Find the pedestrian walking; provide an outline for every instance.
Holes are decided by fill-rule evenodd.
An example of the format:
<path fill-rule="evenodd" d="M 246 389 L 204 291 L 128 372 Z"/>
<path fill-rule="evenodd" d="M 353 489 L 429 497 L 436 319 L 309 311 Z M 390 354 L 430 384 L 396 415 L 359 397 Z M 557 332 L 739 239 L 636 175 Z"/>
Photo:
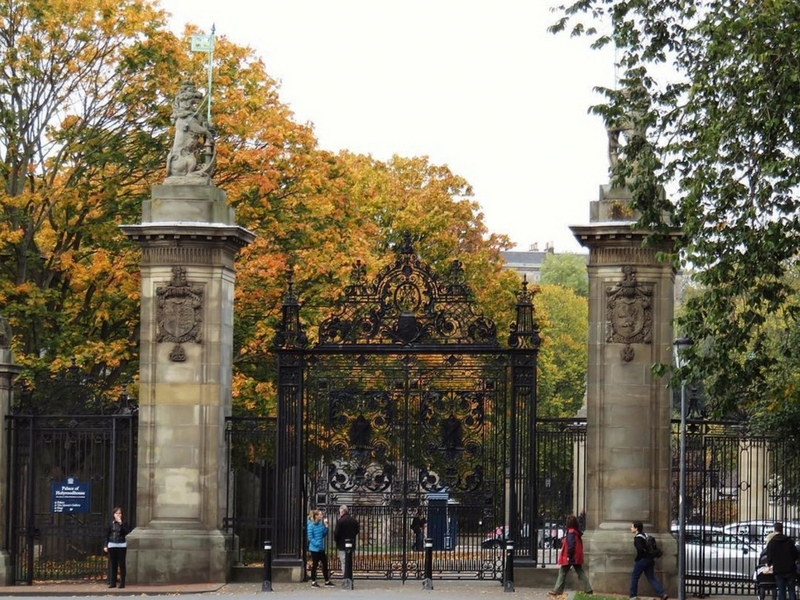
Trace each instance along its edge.
<path fill-rule="evenodd" d="M 636 551 L 636 555 L 631 580 L 629 595 L 631 599 L 638 597 L 638 581 L 643 573 L 659 598 L 662 600 L 667 600 L 668 597 L 661 584 L 655 576 L 654 569 L 655 559 L 648 549 L 647 538 L 641 521 L 633 521 L 630 529 L 634 536 L 634 546 Z"/>
<path fill-rule="evenodd" d="M 575 572 L 583 586 L 585 594 L 593 594 L 592 586 L 583 568 L 584 556 L 582 537 L 577 517 L 571 514 L 566 520 L 566 533 L 562 540 L 562 546 L 557 561 L 560 566 L 555 586 L 548 594 L 554 596 L 562 594 L 564 590 L 566 578 L 570 568 L 574 568 Z"/>
<path fill-rule="evenodd" d="M 320 587 L 316 580 L 318 567 L 321 564 L 325 587 L 331 587 L 334 585 L 330 580 L 327 556 L 325 549 L 325 539 L 328 535 L 329 530 L 327 517 L 325 519 L 322 510 L 312 510 L 309 514 L 307 525 L 308 548 L 312 558 L 311 577 L 312 582 L 311 586 L 316 588 Z"/>
<path fill-rule="evenodd" d="M 339 510 L 339 514 L 334 533 L 334 538 L 338 552 L 342 570 L 344 572 L 346 553 L 345 540 L 351 540 L 353 544 L 351 552 L 354 553 L 356 545 L 356 538 L 359 533 L 359 522 L 350 514 L 349 509 L 346 505 L 342 505 Z"/>
<path fill-rule="evenodd" d="M 797 571 L 798 552 L 793 538 L 784 534 L 782 522 L 774 522 L 774 529 L 775 534 L 767 545 L 767 565 L 771 566 L 775 580 L 778 600 L 786 600 L 788 588 L 788 600 L 796 600 L 795 582 Z"/>
<path fill-rule="evenodd" d="M 123 520 L 122 509 L 119 507 L 114 507 L 112 514 L 112 521 L 107 529 L 103 552 L 108 554 L 109 564 L 109 588 L 116 588 L 119 580 L 119 588 L 125 588 L 126 572 L 126 557 L 127 549 L 126 536 L 131 530 L 130 526 Z"/>

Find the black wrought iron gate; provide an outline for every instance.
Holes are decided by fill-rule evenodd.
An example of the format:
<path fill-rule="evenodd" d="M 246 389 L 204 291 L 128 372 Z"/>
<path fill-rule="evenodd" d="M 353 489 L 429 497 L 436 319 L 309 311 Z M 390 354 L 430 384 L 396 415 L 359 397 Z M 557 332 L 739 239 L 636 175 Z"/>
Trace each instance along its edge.
<path fill-rule="evenodd" d="M 434 541 L 434 577 L 500 578 L 503 570 L 503 539 L 515 538 L 519 560 L 537 560 L 530 524 L 535 522 L 536 482 L 533 476 L 536 357 L 539 340 L 533 317 L 532 295 L 525 282 L 518 295 L 517 316 L 506 348 L 499 344 L 493 322 L 474 313 L 470 292 L 465 285 L 460 263 L 455 262 L 441 279 L 416 256 L 409 242 L 398 247 L 397 259 L 368 283 L 363 265 L 356 261 L 346 293 L 332 316 L 320 325 L 318 343 L 309 348 L 299 322 L 299 304 L 290 285 L 283 307 L 283 325 L 278 337 L 279 381 L 276 506 L 283 513 L 276 518 L 276 563 L 304 560 L 304 520 L 308 508 L 325 509 L 334 528 L 339 506 L 345 503 L 361 525 L 354 562 L 355 577 L 421 578 L 423 553 L 416 545 L 410 526 L 415 513 L 427 519 L 425 535 Z M 341 569 L 331 535 L 329 552 L 334 570 Z"/>
<path fill-rule="evenodd" d="M 434 569 L 439 575 L 471 573 L 479 577 L 496 578 L 502 571 L 502 551 L 493 544 L 482 544 L 487 533 L 504 524 L 505 472 L 507 450 L 505 360 L 495 355 L 495 365 L 486 364 L 485 356 L 397 354 L 355 356 L 316 355 L 308 378 L 306 432 L 307 479 L 309 506 L 325 509 L 334 519 L 341 504 L 348 505 L 362 526 L 354 568 L 361 576 L 398 577 L 420 577 L 423 554 L 410 527 L 414 514 L 424 517 L 437 559 Z"/>
<path fill-rule="evenodd" d="M 74 369 L 46 381 L 32 394 L 25 391 L 19 395 L 5 424 L 8 432 L 7 467 L 9 473 L 7 531 L 4 547 L 9 551 L 16 583 L 31 584 L 36 581 L 61 580 L 105 580 L 107 572 L 107 561 L 102 551 L 105 532 L 114 505 L 122 505 L 126 521 L 135 522 L 135 473 L 137 426 L 136 410 L 125 393 L 113 398 L 99 394 L 88 385 Z"/>

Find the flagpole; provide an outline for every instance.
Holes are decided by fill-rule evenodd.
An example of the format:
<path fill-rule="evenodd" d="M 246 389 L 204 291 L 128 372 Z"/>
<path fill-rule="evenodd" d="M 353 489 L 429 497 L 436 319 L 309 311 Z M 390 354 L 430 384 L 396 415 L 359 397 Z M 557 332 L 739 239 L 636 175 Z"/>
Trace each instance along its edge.
<path fill-rule="evenodd" d="M 212 23 L 211 34 L 211 46 L 210 51 L 208 54 L 208 81 L 207 114 L 207 123 L 209 127 L 211 124 L 211 107 L 212 97 L 211 93 L 212 87 L 213 59 L 214 43 L 215 25 Z"/>
<path fill-rule="evenodd" d="M 213 59 L 214 43 L 215 25 L 212 24 L 211 32 L 209 35 L 201 34 L 193 34 L 191 37 L 191 48 L 193 52 L 204 52 L 208 54 L 208 62 L 207 66 L 208 74 L 208 84 L 206 96 L 207 110 L 207 126 L 211 125 L 212 84 L 213 72 Z"/>

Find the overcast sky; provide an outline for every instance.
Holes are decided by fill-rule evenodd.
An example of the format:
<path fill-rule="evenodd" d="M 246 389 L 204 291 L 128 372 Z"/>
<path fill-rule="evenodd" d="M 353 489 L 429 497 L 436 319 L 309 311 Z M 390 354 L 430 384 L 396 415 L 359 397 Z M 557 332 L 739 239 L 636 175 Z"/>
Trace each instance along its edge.
<path fill-rule="evenodd" d="M 386 160 L 393 155 L 427 155 L 434 164 L 444 164 L 471 183 L 490 231 L 508 234 L 519 250 L 553 241 L 557 252 L 582 252 L 567 226 L 588 223 L 589 201 L 598 199 L 598 187 L 608 180 L 607 144 L 602 119 L 586 113 L 589 106 L 602 100 L 592 87 L 613 85 L 613 54 L 589 50 L 587 41 L 548 33 L 545 29 L 557 17 L 547 9 L 556 0 L 161 0 L 161 5 L 173 15 L 172 26 L 179 33 L 188 21 L 209 33 L 212 27 L 235 43 L 252 47 L 265 63 L 268 74 L 280 82 L 280 99 L 294 111 L 297 122 L 312 122 L 321 147 L 333 151 L 344 149 Z"/>

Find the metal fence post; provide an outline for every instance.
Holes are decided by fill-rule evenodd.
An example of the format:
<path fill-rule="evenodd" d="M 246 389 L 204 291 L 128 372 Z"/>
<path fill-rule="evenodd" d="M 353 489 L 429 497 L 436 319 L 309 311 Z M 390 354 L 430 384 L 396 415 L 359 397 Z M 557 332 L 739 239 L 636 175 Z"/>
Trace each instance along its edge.
<path fill-rule="evenodd" d="M 343 590 L 353 590 L 353 577 L 352 570 L 353 550 L 354 542 L 350 539 L 345 539 L 345 560 L 343 576 Z"/>
<path fill-rule="evenodd" d="M 423 589 L 428 590 L 433 590 L 432 571 L 432 562 L 433 540 L 432 538 L 426 538 L 424 542 L 425 553 L 424 560 L 424 570 Z"/>
<path fill-rule="evenodd" d="M 515 592 L 513 563 L 514 559 L 514 541 L 509 539 L 506 543 L 505 564 L 504 578 L 503 581 L 504 592 Z"/>
<path fill-rule="evenodd" d="M 265 553 L 264 562 L 264 573 L 262 585 L 262 592 L 273 591 L 272 586 L 271 552 L 272 544 L 271 546 L 271 541 L 264 541 L 264 548 Z"/>

